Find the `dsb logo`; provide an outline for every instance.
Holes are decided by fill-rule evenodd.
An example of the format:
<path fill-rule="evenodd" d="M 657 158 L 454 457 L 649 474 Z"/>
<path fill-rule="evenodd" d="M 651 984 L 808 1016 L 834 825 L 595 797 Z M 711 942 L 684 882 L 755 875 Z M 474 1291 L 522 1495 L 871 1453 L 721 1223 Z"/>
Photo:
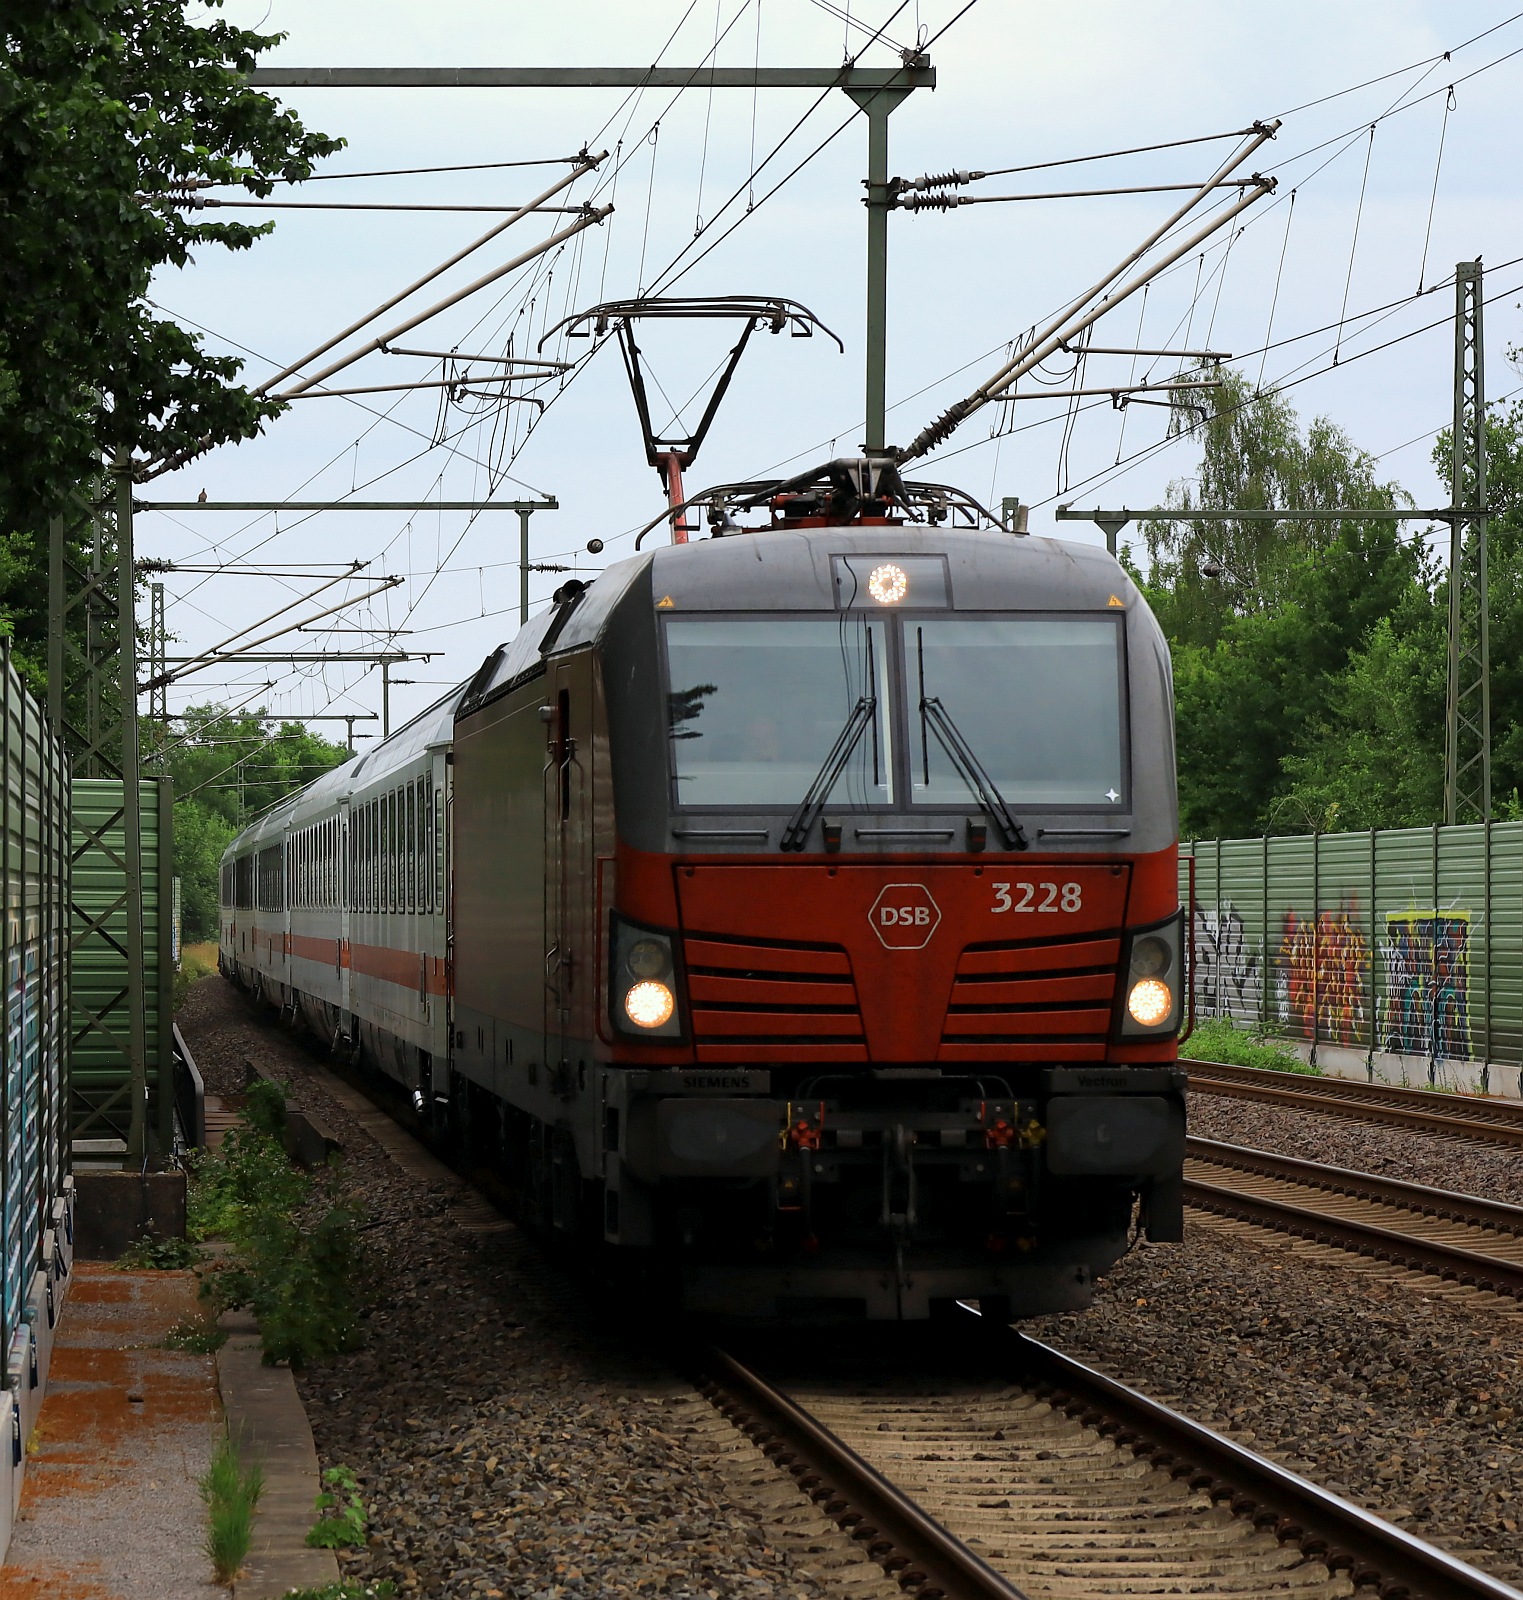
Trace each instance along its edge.
<path fill-rule="evenodd" d="M 911 950 L 925 948 L 941 919 L 941 912 L 929 891 L 923 884 L 893 884 L 885 887 L 876 898 L 869 912 L 869 920 L 877 937 L 886 948 Z"/>

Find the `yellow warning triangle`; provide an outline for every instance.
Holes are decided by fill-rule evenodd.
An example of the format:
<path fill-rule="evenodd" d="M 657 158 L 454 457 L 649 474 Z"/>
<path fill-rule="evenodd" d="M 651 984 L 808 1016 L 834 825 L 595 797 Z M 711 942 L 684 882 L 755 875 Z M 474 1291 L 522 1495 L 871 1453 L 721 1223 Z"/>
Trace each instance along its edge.
<path fill-rule="evenodd" d="M 1123 607 L 1124 603 L 1120 598 L 1113 594 L 1109 598 L 1107 604 L 1111 607 Z"/>
<path fill-rule="evenodd" d="M 674 606 L 674 600 L 668 595 L 661 598 L 657 603 L 658 608 L 670 608 Z"/>

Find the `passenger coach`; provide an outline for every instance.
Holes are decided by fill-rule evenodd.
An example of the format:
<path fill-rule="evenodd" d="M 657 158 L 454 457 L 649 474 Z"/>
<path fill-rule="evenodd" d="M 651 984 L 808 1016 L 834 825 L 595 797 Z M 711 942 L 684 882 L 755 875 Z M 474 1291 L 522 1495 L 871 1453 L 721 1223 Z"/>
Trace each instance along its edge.
<path fill-rule="evenodd" d="M 713 493 L 710 538 L 636 555 L 585 585 L 574 581 L 464 686 L 374 751 L 321 780 L 235 840 L 224 867 L 223 969 L 406 1085 L 429 1120 L 495 1159 L 531 1220 L 598 1238 L 696 1310 L 737 1316 L 915 1318 L 956 1297 L 1019 1315 L 1081 1306 L 1140 1225 L 1156 1240 L 1180 1237 L 1184 1114 L 1176 1047 L 1184 988 L 1169 664 L 1160 629 L 1122 568 L 1102 550 L 978 525 L 956 492 L 900 482 L 877 463 L 844 462 L 796 481 Z M 766 524 L 742 529 L 735 516 L 759 504 Z"/>

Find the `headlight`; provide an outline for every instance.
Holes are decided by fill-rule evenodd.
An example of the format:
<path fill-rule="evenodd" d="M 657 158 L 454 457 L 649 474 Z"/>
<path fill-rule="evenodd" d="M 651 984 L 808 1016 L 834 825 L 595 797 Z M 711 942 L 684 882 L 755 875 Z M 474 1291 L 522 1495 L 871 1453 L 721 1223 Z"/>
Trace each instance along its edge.
<path fill-rule="evenodd" d="M 1124 1003 L 1120 1010 L 1118 1035 L 1121 1039 L 1168 1038 L 1177 1032 L 1181 1019 L 1181 991 L 1187 975 L 1184 965 L 1184 928 L 1182 912 L 1162 922 L 1134 931 L 1124 943 L 1120 980 Z"/>
<path fill-rule="evenodd" d="M 1173 1005 L 1173 995 L 1167 984 L 1158 979 L 1149 977 L 1134 983 L 1128 996 L 1127 1007 L 1130 1016 L 1137 1022 L 1145 1027 L 1155 1027 L 1163 1023 L 1169 1016 Z"/>
<path fill-rule="evenodd" d="M 611 916 L 607 998 L 609 1020 L 616 1034 L 650 1040 L 680 1041 L 684 1034 L 680 1002 L 682 980 L 677 955 L 675 935 L 665 930 L 631 923 L 616 913 Z"/>
<path fill-rule="evenodd" d="M 624 1009 L 630 1020 L 642 1028 L 659 1028 L 669 1021 L 674 1013 L 675 1001 L 672 991 L 666 984 L 652 980 L 644 980 L 633 985 L 624 997 Z"/>

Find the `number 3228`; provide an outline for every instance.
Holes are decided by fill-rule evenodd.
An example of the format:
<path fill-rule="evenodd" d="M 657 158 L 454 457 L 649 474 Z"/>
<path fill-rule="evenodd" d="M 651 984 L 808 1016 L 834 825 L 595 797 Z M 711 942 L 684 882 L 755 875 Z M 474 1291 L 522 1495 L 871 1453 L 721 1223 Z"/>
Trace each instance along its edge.
<path fill-rule="evenodd" d="M 1059 883 L 1051 882 L 1034 883 L 1023 882 L 991 884 L 995 897 L 991 910 L 994 915 L 1009 912 L 1024 913 L 1076 913 L 1082 909 L 1082 886 L 1076 882 Z"/>

